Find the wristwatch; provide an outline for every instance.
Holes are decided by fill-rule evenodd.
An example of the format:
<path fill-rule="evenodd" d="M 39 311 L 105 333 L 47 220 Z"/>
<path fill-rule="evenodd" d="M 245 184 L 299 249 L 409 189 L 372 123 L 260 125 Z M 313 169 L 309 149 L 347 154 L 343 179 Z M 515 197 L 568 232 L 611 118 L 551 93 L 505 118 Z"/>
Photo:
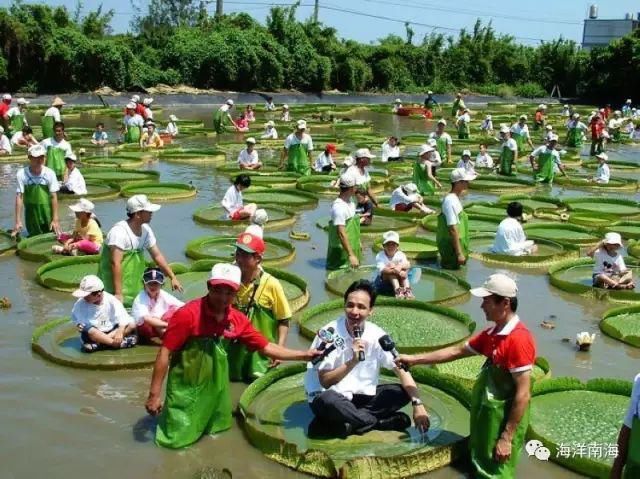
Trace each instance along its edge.
<path fill-rule="evenodd" d="M 423 401 L 419 398 L 412 398 L 411 401 L 412 406 L 418 406 L 423 405 Z"/>

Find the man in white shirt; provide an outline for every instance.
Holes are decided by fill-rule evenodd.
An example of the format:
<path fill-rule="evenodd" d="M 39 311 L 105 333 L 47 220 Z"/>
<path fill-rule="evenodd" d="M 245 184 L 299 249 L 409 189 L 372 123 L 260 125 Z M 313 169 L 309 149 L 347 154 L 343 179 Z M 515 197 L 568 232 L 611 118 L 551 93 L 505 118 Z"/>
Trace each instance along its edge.
<path fill-rule="evenodd" d="M 539 147 L 532 152 L 529 158 L 534 174 L 534 181 L 540 183 L 546 183 L 551 184 L 554 178 L 556 169 L 560 171 L 565 176 L 567 176 L 564 167 L 561 162 L 560 155 L 556 148 L 558 140 L 557 135 L 553 134 L 549 139 L 548 143 Z"/>
<path fill-rule="evenodd" d="M 434 213 L 433 210 L 424 205 L 422 197 L 418 193 L 418 189 L 415 183 L 408 183 L 397 188 L 392 192 L 390 200 L 390 208 L 395 211 L 409 211 L 413 208 L 415 208 L 426 214 Z"/>
<path fill-rule="evenodd" d="M 75 154 L 71 153 L 66 155 L 65 160 L 66 168 L 62 182 L 63 183 L 60 189 L 60 193 L 80 195 L 87 195 L 87 187 L 83 176 L 80 171 L 76 166 L 77 158 Z"/>
<path fill-rule="evenodd" d="M 410 373 L 395 367 L 391 353 L 384 351 L 378 340 L 387 334 L 381 328 L 367 320 L 375 307 L 376 294 L 373 284 L 365 279 L 353 282 L 344 295 L 345 315 L 327 325 L 322 329 L 334 328 L 337 346 L 315 367 L 308 362 L 304 383 L 309 405 L 315 416 L 309 428 L 309 436 L 345 437 L 351 434 L 363 434 L 373 429 L 404 431 L 412 425 L 408 415 L 398 411 L 411 401 L 415 425 L 421 433 L 429 429 L 429 416 L 419 396 L 419 391 Z M 379 384 L 380 367 L 393 370 L 401 383 Z M 317 336 L 311 347 L 316 348 L 323 342 Z"/>
<path fill-rule="evenodd" d="M 355 178 L 345 174 L 340 177 L 339 183 L 340 193 L 331 205 L 331 220 L 329 224 L 326 269 L 333 270 L 349 267 L 355 268 L 359 266 L 361 258 L 360 229 L 360 220 L 356 213 L 356 207 L 352 200 L 355 190 Z"/>
<path fill-rule="evenodd" d="M 258 157 L 258 153 L 255 149 L 256 140 L 252 137 L 250 137 L 245 140 L 246 148 L 240 151 L 238 158 L 238 163 L 241 170 L 258 170 L 263 166 Z"/>
<path fill-rule="evenodd" d="M 336 168 L 336 166 L 333 158 L 336 153 L 336 146 L 331 143 L 327 143 L 324 151 L 318 155 L 314 164 L 314 171 L 320 173 L 328 173 L 334 171 Z"/>
<path fill-rule="evenodd" d="M 221 202 L 221 204 L 227 213 L 227 218 L 233 221 L 239 221 L 252 217 L 258 207 L 254 202 L 246 205 L 243 202 L 242 191 L 251 186 L 251 179 L 249 175 L 241 174 L 235 178 L 234 183 L 227 190 Z"/>
<path fill-rule="evenodd" d="M 298 120 L 295 132 L 288 135 L 285 140 L 283 149 L 281 155 L 279 169 L 285 168 L 285 159 L 287 159 L 287 163 L 286 167 L 287 171 L 294 171 L 304 175 L 310 174 L 312 165 L 311 156 L 314 148 L 312 139 L 310 135 L 306 133 L 307 125 L 305 120 Z"/>
<path fill-rule="evenodd" d="M 601 152 L 596 155 L 599 164 L 594 177 L 592 181 L 599 184 L 608 184 L 610 180 L 610 169 L 607 163 L 608 157 L 607 153 Z"/>
<path fill-rule="evenodd" d="M 52 137 L 46 138 L 40 143 L 46 150 L 46 166 L 52 169 L 60 179 L 63 176 L 65 167 L 64 158 L 73 153 L 70 143 L 65 138 L 65 125 L 61 122 L 57 122 L 53 124 L 54 134 Z"/>
<path fill-rule="evenodd" d="M 519 151 L 522 151 L 524 146 L 525 142 L 528 144 L 531 149 L 533 149 L 533 145 L 527 123 L 527 119 L 528 119 L 526 115 L 521 115 L 518 122 L 512 125 L 510 129 L 511 135 L 517 143 Z"/>
<path fill-rule="evenodd" d="M 436 145 L 435 147 L 440 155 L 441 160 L 446 163 L 452 160 L 452 154 L 451 150 L 452 146 L 452 139 L 450 135 L 444 131 L 447 124 L 446 119 L 440 119 L 437 124 L 435 133 L 434 131 L 429 135 L 429 139 L 432 139 L 436 141 Z"/>
<path fill-rule="evenodd" d="M 517 202 L 510 202 L 507 207 L 507 217 L 500 223 L 496 232 L 494 243 L 490 250 L 491 253 L 518 256 L 534 253 L 538 249 L 533 240 L 527 240 L 523 229 L 520 223 L 523 215 L 523 207 L 521 203 Z"/>
<path fill-rule="evenodd" d="M 471 154 L 470 150 L 463 150 L 461 157 L 457 164 L 456 168 L 462 168 L 471 173 L 475 174 L 475 166 L 471 159 Z"/>
<path fill-rule="evenodd" d="M 81 281 L 79 287 L 71 294 L 78 299 L 74 305 L 71 314 L 72 320 L 80 332 L 83 352 L 89 353 L 106 348 L 120 349 L 134 347 L 137 341 L 135 334 L 135 323 L 126 311 L 121 302 L 105 291 L 103 282 L 96 275 L 87 275 Z"/>

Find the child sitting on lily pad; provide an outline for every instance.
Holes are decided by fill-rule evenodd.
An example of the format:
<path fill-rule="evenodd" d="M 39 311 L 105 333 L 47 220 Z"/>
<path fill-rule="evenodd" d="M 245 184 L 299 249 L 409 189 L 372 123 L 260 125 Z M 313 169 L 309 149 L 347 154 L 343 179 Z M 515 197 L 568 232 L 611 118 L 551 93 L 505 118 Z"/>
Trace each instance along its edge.
<path fill-rule="evenodd" d="M 405 254 L 399 249 L 400 239 L 399 234 L 394 231 L 388 231 L 383 234 L 383 250 L 376 255 L 376 260 L 377 273 L 374 283 L 376 290 L 379 294 L 393 294 L 396 298 L 413 299 L 415 298 L 410 285 L 409 276 L 409 271 L 411 266 Z"/>
<path fill-rule="evenodd" d="M 610 232 L 605 235 L 604 239 L 588 251 L 587 255 L 593 258 L 595 262 L 592 278 L 594 287 L 616 289 L 634 289 L 635 287 L 632 276 L 632 271 L 626 267 L 623 257 L 620 253 L 622 246 L 622 239 L 619 233 Z"/>

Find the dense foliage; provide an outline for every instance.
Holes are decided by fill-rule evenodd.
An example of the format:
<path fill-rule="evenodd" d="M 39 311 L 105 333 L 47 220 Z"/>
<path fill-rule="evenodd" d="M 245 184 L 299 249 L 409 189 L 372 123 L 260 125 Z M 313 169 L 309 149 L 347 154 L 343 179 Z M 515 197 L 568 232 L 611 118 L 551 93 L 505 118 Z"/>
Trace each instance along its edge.
<path fill-rule="evenodd" d="M 301 22 L 295 19 L 295 7 L 273 7 L 264 26 L 245 13 L 216 17 L 208 16 L 203 2 L 192 0 L 152 0 L 145 12 L 139 11 L 132 23 L 132 33 L 113 35 L 109 26 L 114 11 L 103 12 L 101 8 L 84 16 L 70 14 L 66 8 L 24 3 L 16 0 L 9 8 L 0 8 L 0 91 L 62 92 L 93 89 L 103 86 L 124 90 L 164 83 L 172 85 L 182 83 L 202 88 L 231 89 L 241 91 L 287 89 L 316 91 L 336 88 L 343 91 L 423 91 L 428 88 L 440 93 L 462 88 L 482 93 L 500 95 L 542 96 L 557 85 L 565 96 L 629 96 L 634 85 L 627 80 L 640 74 L 640 34 L 629 36 L 588 54 L 571 41 L 560 39 L 535 47 L 520 45 L 510 36 L 496 34 L 492 27 L 478 21 L 472 31 L 461 30 L 457 38 L 432 33 L 417 43 L 412 41 L 414 34 L 408 25 L 406 39 L 391 34 L 375 44 L 365 44 L 339 38 L 336 30 L 310 20 Z"/>

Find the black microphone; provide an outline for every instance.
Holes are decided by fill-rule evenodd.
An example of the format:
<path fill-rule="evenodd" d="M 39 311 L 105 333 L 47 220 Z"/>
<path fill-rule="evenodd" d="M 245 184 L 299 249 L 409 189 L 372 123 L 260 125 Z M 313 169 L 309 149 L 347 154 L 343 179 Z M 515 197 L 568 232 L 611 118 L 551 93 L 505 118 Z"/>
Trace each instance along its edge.
<path fill-rule="evenodd" d="M 396 350 L 395 343 L 389 335 L 382 335 L 378 341 L 382 349 L 386 352 L 390 352 L 395 360 L 399 355 L 398 351 Z M 407 372 L 409 370 L 407 364 L 401 364 L 399 367 Z"/>
<path fill-rule="evenodd" d="M 321 355 L 314 357 L 311 361 L 312 365 L 316 365 L 321 362 L 321 361 L 332 353 L 337 347 L 344 348 L 344 340 L 340 336 L 336 336 L 333 340 L 329 347 L 323 350 Z"/>
<path fill-rule="evenodd" d="M 361 338 L 362 334 L 362 329 L 358 326 L 357 326 L 353 328 L 353 335 L 355 339 L 357 339 Z M 365 360 L 365 352 L 363 351 L 359 351 L 358 354 L 358 361 L 362 362 L 363 361 Z"/>

